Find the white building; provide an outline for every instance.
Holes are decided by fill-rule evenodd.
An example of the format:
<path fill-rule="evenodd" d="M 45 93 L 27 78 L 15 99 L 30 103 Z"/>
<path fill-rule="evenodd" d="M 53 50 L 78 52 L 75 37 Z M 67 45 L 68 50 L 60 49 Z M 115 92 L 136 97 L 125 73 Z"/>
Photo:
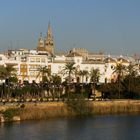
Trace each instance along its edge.
<path fill-rule="evenodd" d="M 45 39 L 42 38 L 42 33 L 40 36 L 38 40 L 37 50 L 18 49 L 20 50 L 8 50 L 7 54 L 6 55 L 2 54 L 0 54 L 0 65 L 4 65 L 4 66 L 8 65 L 12 65 L 16 68 L 17 72 L 18 80 L 22 81 L 26 80 L 30 82 L 35 81 L 38 83 L 43 80 L 41 76 L 42 75 L 38 76 L 39 72 L 39 68 L 47 66 L 51 70 L 51 74 L 54 75 L 58 75 L 62 78 L 62 82 L 66 80 L 67 75 L 62 72 L 65 66 L 68 62 L 75 62 L 74 66 L 76 67 L 77 71 L 84 70 L 88 71 L 89 74 L 92 69 L 98 69 L 100 73 L 99 82 L 100 83 L 111 82 L 111 81 L 116 79 L 116 75 L 113 72 L 116 65 L 121 63 L 122 64 L 128 66 L 130 62 L 135 62 L 133 58 L 131 57 L 124 57 L 120 56 L 114 57 L 104 55 L 104 53 L 103 52 L 95 53 L 90 52 L 90 53 L 85 49 L 80 48 L 76 48 L 72 50 L 71 49 L 68 53 L 59 55 L 55 54 L 53 37 L 51 28 L 49 23 L 47 35 Z M 84 77 L 84 81 L 83 82 L 90 82 L 90 77 L 89 75 Z M 72 77 L 73 77 L 73 81 L 76 82 L 77 80 L 77 76 L 73 74 Z M 80 76 L 80 82 L 82 82 L 81 78 Z"/>

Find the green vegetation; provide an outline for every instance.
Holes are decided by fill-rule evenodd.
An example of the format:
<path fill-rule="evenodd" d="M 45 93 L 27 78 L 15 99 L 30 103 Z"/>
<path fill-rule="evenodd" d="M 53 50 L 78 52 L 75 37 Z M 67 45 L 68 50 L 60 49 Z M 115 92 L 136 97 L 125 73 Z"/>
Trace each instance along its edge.
<path fill-rule="evenodd" d="M 20 120 L 36 120 L 52 118 L 59 117 L 73 117 L 77 116 L 80 117 L 90 115 L 100 115 L 119 114 L 139 114 L 140 112 L 140 104 L 138 100 L 126 100 L 106 101 L 102 101 L 94 102 L 86 101 L 82 98 L 84 97 L 79 96 L 79 98 L 75 97 L 72 99 L 66 102 L 55 102 L 43 103 L 37 104 L 35 107 L 34 103 L 30 104 L 25 104 L 27 105 L 23 108 L 20 107 L 20 108 L 16 106 L 13 108 L 10 107 L 8 108 L 5 107 L 6 110 L 2 112 L 1 112 L 4 116 L 4 117 L 7 121 L 11 121 L 14 116 L 18 116 L 22 119 Z"/>
<path fill-rule="evenodd" d="M 42 77 L 42 82 L 38 84 L 34 81 L 31 84 L 26 81 L 23 84 L 17 83 L 17 79 L 15 74 L 15 70 L 12 66 L 0 67 L 0 79 L 5 81 L 6 82 L 1 85 L 0 86 L 0 99 L 3 103 L 4 104 L 7 102 L 22 102 L 31 101 L 35 102 L 40 101 L 40 102 L 47 101 L 57 101 L 62 100 L 60 101 L 68 100 L 72 97 L 70 96 L 75 96 L 79 95 L 87 99 L 92 98 L 93 100 L 96 99 L 95 95 L 99 90 L 102 94 L 102 96 L 100 96 L 100 100 L 103 99 L 139 99 L 140 97 L 140 77 L 138 73 L 139 70 L 138 70 L 136 66 L 131 64 L 127 67 L 122 65 L 123 64 L 118 64 L 114 69 L 114 74 L 116 75 L 116 79 L 111 81 L 111 83 L 109 83 L 99 84 L 100 72 L 98 69 L 94 69 L 94 68 L 88 73 L 87 71 L 83 70 L 78 70 L 74 65 L 74 63 L 67 63 L 63 69 L 62 72 L 63 74 L 67 74 L 66 81 L 62 83 L 61 78 L 59 75 L 51 75 L 50 69 L 46 67 L 40 67 L 39 70 L 38 76 L 41 75 Z M 90 78 L 91 83 L 83 83 L 87 78 Z M 74 83 L 72 75 L 75 75 L 77 82 Z M 82 82 L 81 84 L 80 81 L 82 81 Z"/>
<path fill-rule="evenodd" d="M 66 102 L 66 103 L 68 107 L 70 112 L 74 112 L 76 116 L 81 116 L 79 117 L 89 115 L 91 112 L 91 107 L 89 106 L 89 102 L 85 100 L 84 96 L 78 95 L 74 95 L 70 98 L 71 99 Z"/>
<path fill-rule="evenodd" d="M 46 66 L 42 67 L 39 67 L 38 72 L 39 70 L 37 77 L 35 78 L 38 78 L 41 74 L 42 79 L 42 82 L 50 82 L 51 70 Z"/>
<path fill-rule="evenodd" d="M 114 69 L 114 73 L 118 74 L 117 75 L 117 80 L 110 83 L 105 83 L 101 85 L 98 89 L 102 92 L 103 96 L 103 98 L 116 99 L 139 99 L 140 97 L 140 77 L 137 72 L 139 71 L 136 68 L 136 66 L 131 64 L 126 67 L 120 64 Z"/>
<path fill-rule="evenodd" d="M 62 71 L 63 74 L 68 74 L 68 83 L 72 82 L 72 74 L 75 74 L 76 70 L 76 67 L 73 65 L 76 63 L 72 62 L 69 62 L 68 64 L 67 62 L 63 70 Z"/>
<path fill-rule="evenodd" d="M 111 99 L 139 99 L 140 99 L 140 77 L 138 73 L 139 71 L 136 66 L 131 64 L 128 66 L 123 66 L 122 64 L 118 64 L 114 69 L 114 74 L 116 74 L 116 78 L 109 83 L 99 84 L 100 72 L 98 69 L 92 69 L 89 74 L 87 71 L 77 70 L 73 63 L 67 63 L 62 72 L 68 76 L 63 84 L 59 75 L 51 75 L 50 69 L 46 67 L 40 68 L 39 71 L 38 76 L 41 75 L 42 77 L 42 82 L 38 84 L 35 81 L 31 84 L 26 81 L 25 80 L 24 84 L 17 83 L 17 79 L 15 74 L 15 70 L 12 66 L 0 67 L 0 79 L 6 81 L 0 87 L 0 100 L 4 106 L 7 102 L 11 103 L 15 102 L 19 105 L 14 108 L 9 108 L 2 112 L 1 112 L 7 120 L 11 120 L 15 116 L 20 116 L 21 120 L 32 119 L 45 119 L 51 117 L 57 117 L 61 116 L 62 117 L 67 116 L 65 117 L 74 116 L 83 116 L 95 114 L 108 114 L 131 113 L 140 113 L 140 105 L 136 100 L 132 103 L 127 100 L 123 102 L 120 100 L 118 102 Z M 101 96 L 99 100 L 103 100 L 110 99 L 111 101 L 92 102 L 87 99 L 96 99 L 95 95 L 97 91 L 101 91 Z M 91 83 L 82 83 L 88 78 L 90 78 Z M 77 82 L 73 83 L 73 75 L 75 75 Z M 43 102 L 48 102 L 49 106 L 45 106 Z M 25 103 L 23 102 L 31 102 L 31 104 Z M 42 103 L 44 107 L 40 107 Z M 38 106 L 38 102 L 41 102 Z M 50 105 L 52 102 L 52 106 Z"/>
<path fill-rule="evenodd" d="M 10 108 L 8 109 L 3 112 L 2 113 L 7 120 L 11 120 L 14 116 L 19 116 L 21 111 L 19 108 Z"/>

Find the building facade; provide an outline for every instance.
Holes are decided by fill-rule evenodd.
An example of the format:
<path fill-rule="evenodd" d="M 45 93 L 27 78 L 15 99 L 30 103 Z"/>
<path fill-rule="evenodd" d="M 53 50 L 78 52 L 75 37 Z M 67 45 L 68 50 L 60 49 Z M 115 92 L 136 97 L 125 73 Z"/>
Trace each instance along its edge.
<path fill-rule="evenodd" d="M 54 46 L 54 42 L 51 27 L 49 23 L 47 34 L 47 35 L 44 40 L 41 33 L 40 36 L 38 40 L 37 48 L 34 50 L 21 49 L 17 50 L 10 50 L 5 54 L 0 54 L 0 64 L 1 66 L 12 65 L 16 68 L 18 80 L 22 82 L 24 81 L 28 81 L 31 83 L 32 81 L 36 81 L 38 83 L 42 81 L 42 77 L 39 73 L 39 68 L 43 67 L 47 67 L 51 70 L 51 75 L 57 75 L 61 77 L 63 83 L 68 75 L 69 74 L 65 74 L 64 75 L 63 70 L 65 66 L 68 62 L 74 62 L 74 66 L 75 66 L 77 71 L 83 70 L 88 71 L 89 74 L 92 69 L 98 69 L 100 73 L 99 79 L 99 83 L 111 82 L 111 81 L 115 80 L 117 76 L 114 72 L 114 68 L 119 64 L 121 64 L 127 66 L 131 63 L 135 63 L 136 61 L 131 56 L 130 58 L 121 56 L 108 56 L 103 53 L 104 52 L 95 53 L 89 52 L 85 49 L 81 48 L 72 48 L 74 49 L 68 51 L 68 53 L 59 54 L 55 54 Z M 90 75 L 85 76 L 83 79 L 75 74 L 72 75 L 73 79 L 73 82 L 76 82 L 78 77 L 80 82 L 88 83 L 91 82 L 90 77 Z"/>

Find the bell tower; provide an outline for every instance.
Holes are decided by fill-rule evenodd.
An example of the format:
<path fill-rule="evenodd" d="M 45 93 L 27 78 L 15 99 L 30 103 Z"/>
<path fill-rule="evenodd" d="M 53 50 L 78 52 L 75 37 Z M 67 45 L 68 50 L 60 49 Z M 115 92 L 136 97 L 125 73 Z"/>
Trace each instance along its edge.
<path fill-rule="evenodd" d="M 54 54 L 54 44 L 52 32 L 50 23 L 49 21 L 48 28 L 47 35 L 45 39 L 45 50 L 49 52 L 50 54 Z"/>
<path fill-rule="evenodd" d="M 44 45 L 44 41 L 42 37 L 42 33 L 40 33 L 40 38 L 39 36 L 38 42 L 37 51 L 45 51 Z"/>

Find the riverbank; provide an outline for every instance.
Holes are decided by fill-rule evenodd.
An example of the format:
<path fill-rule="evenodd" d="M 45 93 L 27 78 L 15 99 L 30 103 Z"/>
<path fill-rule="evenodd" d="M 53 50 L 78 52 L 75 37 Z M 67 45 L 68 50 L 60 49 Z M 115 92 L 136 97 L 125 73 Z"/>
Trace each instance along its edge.
<path fill-rule="evenodd" d="M 30 103 L 20 104 L 22 105 L 14 104 L 0 105 L 0 109 L 1 115 L 2 116 L 8 120 L 13 120 L 13 119 L 13 117 L 18 119 L 17 120 L 17 121 L 22 120 L 35 120 L 51 118 L 58 117 L 72 117 L 78 115 L 97 115 L 124 114 L 140 114 L 140 101 L 138 100 L 113 100 L 111 101 L 92 101 L 76 102 L 78 101 L 74 102 L 71 101 L 70 104 L 66 102 L 56 102 Z M 17 119 L 14 119 L 15 122 L 16 120 Z"/>

